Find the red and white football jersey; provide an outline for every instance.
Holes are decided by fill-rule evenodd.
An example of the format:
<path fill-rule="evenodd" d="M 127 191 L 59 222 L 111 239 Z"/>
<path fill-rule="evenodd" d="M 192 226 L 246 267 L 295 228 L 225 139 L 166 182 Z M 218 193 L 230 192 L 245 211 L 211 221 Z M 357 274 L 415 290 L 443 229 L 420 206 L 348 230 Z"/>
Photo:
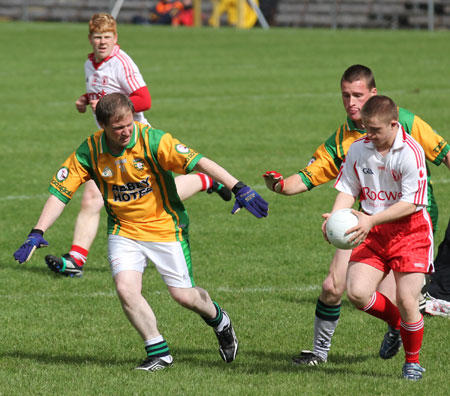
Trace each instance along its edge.
<path fill-rule="evenodd" d="M 366 137 L 357 140 L 351 145 L 339 172 L 335 185 L 337 190 L 360 198 L 362 209 L 368 214 L 373 215 L 386 209 L 397 202 L 402 201 L 418 205 L 417 212 L 427 205 L 427 180 L 424 150 L 410 135 L 406 134 L 400 124 L 392 147 L 384 157 L 379 153 L 371 141 Z"/>
<path fill-rule="evenodd" d="M 142 87 L 147 86 L 136 64 L 125 52 L 120 49 L 119 45 L 115 45 L 111 54 L 108 58 L 99 63 L 95 63 L 93 53 L 89 54 L 88 59 L 85 63 L 86 88 L 86 92 L 90 100 L 97 100 L 106 95 L 112 93 L 121 93 L 128 96 Z M 148 125 L 149 123 L 144 116 L 143 112 L 135 113 L 135 120 Z"/>

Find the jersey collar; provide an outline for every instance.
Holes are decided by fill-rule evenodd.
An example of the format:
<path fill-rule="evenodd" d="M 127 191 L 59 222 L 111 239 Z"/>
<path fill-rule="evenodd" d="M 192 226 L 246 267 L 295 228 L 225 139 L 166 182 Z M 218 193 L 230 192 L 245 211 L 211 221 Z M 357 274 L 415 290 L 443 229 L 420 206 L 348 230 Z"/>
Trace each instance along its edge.
<path fill-rule="evenodd" d="M 356 127 L 356 125 L 353 120 L 350 119 L 350 117 L 347 117 L 347 122 L 348 128 L 349 130 L 353 130 L 358 132 L 362 134 L 364 134 L 367 132 L 363 129 L 360 129 Z"/>
<path fill-rule="evenodd" d="M 107 145 L 106 139 L 106 135 L 104 131 L 102 132 L 101 139 L 100 150 L 100 154 L 105 154 L 107 153 L 115 157 L 119 157 L 123 155 L 126 149 L 129 149 L 134 147 L 137 141 L 138 133 L 138 129 L 136 123 L 133 124 L 133 129 L 132 136 L 129 143 L 119 155 L 115 155 L 111 153 Z"/>
<path fill-rule="evenodd" d="M 120 49 L 120 45 L 116 44 L 113 49 L 110 55 L 99 63 L 95 62 L 94 54 L 93 52 L 89 54 L 88 53 L 88 58 L 92 63 L 94 67 L 95 70 L 97 70 L 101 65 L 109 60 L 115 56 L 116 56 Z"/>

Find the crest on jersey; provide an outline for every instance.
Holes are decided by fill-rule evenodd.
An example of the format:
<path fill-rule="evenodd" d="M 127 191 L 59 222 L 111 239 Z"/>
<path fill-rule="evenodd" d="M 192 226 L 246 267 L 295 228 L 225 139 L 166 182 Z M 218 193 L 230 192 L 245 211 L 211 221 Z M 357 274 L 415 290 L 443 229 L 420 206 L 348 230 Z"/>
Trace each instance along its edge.
<path fill-rule="evenodd" d="M 396 170 L 391 170 L 391 174 L 395 182 L 396 180 L 396 182 L 399 181 L 401 178 L 401 174 L 395 171 Z"/>
<path fill-rule="evenodd" d="M 102 172 L 102 176 L 105 177 L 111 177 L 113 176 L 113 172 L 109 167 L 105 167 Z"/>
<path fill-rule="evenodd" d="M 176 151 L 181 154 L 185 154 L 189 153 L 190 149 L 184 145 L 182 144 L 177 144 L 175 147 Z"/>
<path fill-rule="evenodd" d="M 134 168 L 140 171 L 144 170 L 144 160 L 139 158 L 133 160 L 133 164 Z"/>
<path fill-rule="evenodd" d="M 108 76 L 103 76 L 102 79 L 102 85 L 106 86 L 107 84 L 108 86 Z"/>
<path fill-rule="evenodd" d="M 316 158 L 314 157 L 312 157 L 308 163 L 307 166 L 311 165 L 312 163 L 316 161 Z"/>
<path fill-rule="evenodd" d="M 69 175 L 69 171 L 67 167 L 61 167 L 56 174 L 56 179 L 60 182 L 62 182 L 67 179 L 68 175 Z"/>

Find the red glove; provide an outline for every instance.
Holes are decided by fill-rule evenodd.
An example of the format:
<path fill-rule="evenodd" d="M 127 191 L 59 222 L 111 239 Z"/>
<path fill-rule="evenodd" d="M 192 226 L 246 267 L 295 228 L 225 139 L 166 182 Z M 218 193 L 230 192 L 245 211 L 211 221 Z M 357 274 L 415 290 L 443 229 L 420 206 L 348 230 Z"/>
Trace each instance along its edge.
<path fill-rule="evenodd" d="M 283 176 L 279 173 L 275 171 L 267 171 L 262 175 L 266 184 L 267 188 L 278 193 L 282 192 L 284 188 L 284 181 Z"/>

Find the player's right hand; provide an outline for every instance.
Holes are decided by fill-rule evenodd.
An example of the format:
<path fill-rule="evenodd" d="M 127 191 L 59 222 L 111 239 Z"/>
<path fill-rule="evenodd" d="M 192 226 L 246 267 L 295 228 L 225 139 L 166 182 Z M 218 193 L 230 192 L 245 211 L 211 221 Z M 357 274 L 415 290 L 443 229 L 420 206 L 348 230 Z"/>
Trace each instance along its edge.
<path fill-rule="evenodd" d="M 83 113 L 87 112 L 86 111 L 87 106 L 89 103 L 88 99 L 86 95 L 81 95 L 78 99 L 75 104 L 78 111 L 78 112 Z"/>
<path fill-rule="evenodd" d="M 43 231 L 37 229 L 33 229 L 28 236 L 24 244 L 14 253 L 14 257 L 16 261 L 20 264 L 29 261 L 35 250 L 39 248 L 48 246 L 48 242 L 43 238 Z"/>
<path fill-rule="evenodd" d="M 284 188 L 284 179 L 282 175 L 279 172 L 275 171 L 267 171 L 262 175 L 266 184 L 267 188 L 278 193 L 282 192 Z"/>

